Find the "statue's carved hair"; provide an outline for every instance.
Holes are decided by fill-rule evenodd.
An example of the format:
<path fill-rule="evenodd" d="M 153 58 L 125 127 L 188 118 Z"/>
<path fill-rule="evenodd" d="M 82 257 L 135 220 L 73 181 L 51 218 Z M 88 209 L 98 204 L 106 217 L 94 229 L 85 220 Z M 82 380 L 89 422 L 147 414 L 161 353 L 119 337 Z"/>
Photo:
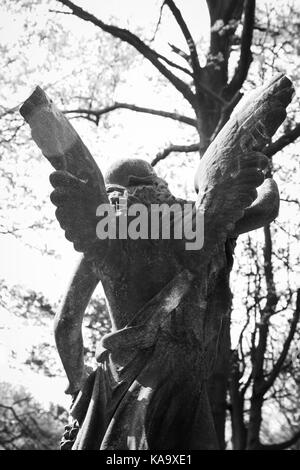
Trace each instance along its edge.
<path fill-rule="evenodd" d="M 152 184 L 141 184 L 134 186 L 129 186 L 127 189 L 128 197 L 128 201 L 129 205 L 136 203 L 143 204 L 148 207 L 152 204 L 161 204 L 165 203 L 170 204 L 176 203 L 176 199 L 169 190 L 168 185 L 163 179 L 157 177 L 152 182 Z"/>

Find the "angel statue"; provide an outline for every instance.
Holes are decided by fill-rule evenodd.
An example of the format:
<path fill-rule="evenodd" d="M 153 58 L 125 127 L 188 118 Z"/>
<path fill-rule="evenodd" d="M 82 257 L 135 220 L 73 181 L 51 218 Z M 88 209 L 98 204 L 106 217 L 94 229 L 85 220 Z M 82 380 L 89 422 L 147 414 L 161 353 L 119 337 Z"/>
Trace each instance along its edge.
<path fill-rule="evenodd" d="M 98 450 L 197 450 L 218 448 L 207 384 L 213 371 L 224 314 L 229 311 L 231 299 L 229 280 L 235 242 L 239 235 L 270 223 L 278 215 L 279 199 L 277 186 L 273 179 L 265 177 L 268 161 L 264 149 L 285 117 L 285 110 L 291 99 L 294 90 L 289 79 L 281 75 L 243 101 L 200 160 L 195 177 L 195 202 L 183 201 L 172 194 L 166 181 L 160 178 L 149 163 L 141 159 L 122 159 L 111 166 L 104 177 L 75 131 L 40 88 L 23 105 L 21 112 L 30 125 L 34 139 L 56 170 L 49 178 L 54 189 L 50 199 L 56 207 L 56 216 L 67 238 L 83 256 L 73 277 L 62 306 L 55 319 L 55 336 L 57 346 L 69 383 L 67 392 L 74 398 L 71 410 L 72 422 L 64 436 L 62 448 Z M 192 222 L 201 214 L 203 237 L 201 245 L 187 250 L 187 238 L 174 236 L 175 216 L 169 217 L 171 237 L 151 236 L 151 217 L 146 236 L 122 237 L 98 237 L 97 226 L 105 216 L 99 209 L 103 204 L 113 208 L 117 219 L 121 216 L 118 207 L 121 200 L 126 200 L 128 214 L 135 203 L 148 209 L 159 205 L 183 207 L 189 203 Z M 84 365 L 84 350 L 81 330 L 84 312 L 99 281 L 104 288 L 113 331 L 103 337 L 95 352 L 98 365 L 94 371 L 88 372 Z M 132 223 L 132 217 L 128 216 L 127 223 Z"/>

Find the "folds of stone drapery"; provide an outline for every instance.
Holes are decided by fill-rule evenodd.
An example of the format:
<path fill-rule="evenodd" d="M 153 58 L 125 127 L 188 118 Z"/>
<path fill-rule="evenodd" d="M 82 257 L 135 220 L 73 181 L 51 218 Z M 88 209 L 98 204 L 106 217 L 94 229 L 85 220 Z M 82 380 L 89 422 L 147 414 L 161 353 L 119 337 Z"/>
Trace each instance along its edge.
<path fill-rule="evenodd" d="M 201 345 L 196 337 L 191 341 L 186 341 L 186 335 L 173 337 L 170 327 L 170 318 L 190 289 L 194 277 L 187 270 L 177 276 L 155 297 L 144 307 L 127 327 L 103 338 L 97 358 L 99 366 L 89 377 L 72 407 L 71 414 L 79 423 L 79 430 L 73 446 L 73 450 L 135 450 L 158 449 L 200 449 L 211 448 L 215 441 L 211 437 L 214 433 L 206 390 L 206 371 L 203 369 L 205 362 Z"/>

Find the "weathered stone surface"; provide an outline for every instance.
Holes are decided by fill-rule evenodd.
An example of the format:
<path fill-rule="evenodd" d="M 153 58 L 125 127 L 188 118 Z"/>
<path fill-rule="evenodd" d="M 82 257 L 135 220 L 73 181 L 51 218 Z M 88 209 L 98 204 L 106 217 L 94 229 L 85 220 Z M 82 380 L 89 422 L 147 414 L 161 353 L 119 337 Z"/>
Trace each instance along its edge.
<path fill-rule="evenodd" d="M 66 170 L 75 176 L 84 180 L 88 178 L 91 185 L 100 192 L 104 202 L 108 202 L 102 175 L 96 163 L 91 154 L 71 124 L 62 112 L 54 105 L 52 101 L 40 87 L 36 87 L 34 91 L 21 107 L 20 112 L 26 121 L 30 126 L 33 139 L 46 157 L 56 170 Z"/>

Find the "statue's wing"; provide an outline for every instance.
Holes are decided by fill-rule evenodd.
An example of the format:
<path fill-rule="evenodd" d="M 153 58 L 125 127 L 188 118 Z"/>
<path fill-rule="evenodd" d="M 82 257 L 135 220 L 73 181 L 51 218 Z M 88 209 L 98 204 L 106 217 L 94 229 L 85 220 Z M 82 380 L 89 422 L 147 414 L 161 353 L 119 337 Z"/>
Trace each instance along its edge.
<path fill-rule="evenodd" d="M 239 235 L 262 227 L 273 221 L 278 216 L 280 201 L 280 196 L 276 182 L 271 178 L 266 178 L 263 184 L 258 189 L 258 195 L 257 197 L 250 207 L 246 208 L 243 217 L 236 222 L 231 236 L 236 237 Z"/>
<path fill-rule="evenodd" d="M 21 114 L 30 126 L 33 139 L 41 150 L 43 154 L 57 171 L 51 175 L 50 181 L 54 189 L 50 199 L 57 207 L 56 216 L 61 226 L 65 231 L 66 238 L 74 243 L 76 251 L 86 252 L 93 248 L 97 241 L 96 232 L 96 210 L 98 205 L 109 203 L 102 174 L 91 154 L 76 131 L 63 113 L 58 109 L 47 95 L 41 88 L 37 87 L 30 96 L 23 104 L 20 109 Z M 104 249 L 105 243 L 102 243 Z"/>
<path fill-rule="evenodd" d="M 269 84 L 251 94 L 247 99 L 243 99 L 231 118 L 208 149 L 199 164 L 195 177 L 195 187 L 198 194 L 196 209 L 198 214 L 202 214 L 204 225 L 204 243 L 201 252 L 204 257 L 217 245 L 225 242 L 226 238 L 235 232 L 236 223 L 245 216 L 245 212 L 257 197 L 256 188 L 260 186 L 264 180 L 263 170 L 269 161 L 263 154 L 263 150 L 286 116 L 286 109 L 292 98 L 294 90 L 291 81 L 283 75 L 278 75 Z M 275 194 L 274 185 L 267 183 Z"/>

